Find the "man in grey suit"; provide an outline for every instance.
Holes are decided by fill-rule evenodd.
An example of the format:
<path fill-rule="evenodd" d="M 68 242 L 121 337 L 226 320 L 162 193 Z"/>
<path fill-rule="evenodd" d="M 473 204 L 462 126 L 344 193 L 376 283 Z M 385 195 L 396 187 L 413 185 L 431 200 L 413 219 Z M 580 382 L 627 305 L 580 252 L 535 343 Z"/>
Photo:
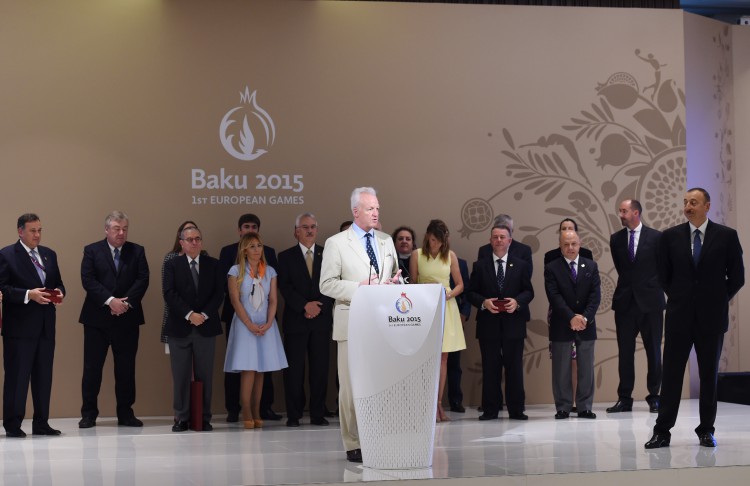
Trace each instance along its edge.
<path fill-rule="evenodd" d="M 333 330 L 333 339 L 338 343 L 339 405 L 341 432 L 347 459 L 351 462 L 362 462 L 362 457 L 350 381 L 348 359 L 348 341 L 349 307 L 354 294 L 359 285 L 397 283 L 401 274 L 398 269 L 398 255 L 389 234 L 374 230 L 379 221 L 379 203 L 374 189 L 370 187 L 360 187 L 353 191 L 351 197 L 351 206 L 354 222 L 348 229 L 331 237 L 326 241 L 323 253 L 320 281 L 320 289 L 321 293 L 335 299 Z"/>
<path fill-rule="evenodd" d="M 641 335 L 648 363 L 647 380 L 648 395 L 646 400 L 652 413 L 658 412 L 662 370 L 661 357 L 661 344 L 663 332 L 663 313 L 665 306 L 664 293 L 658 280 L 657 263 L 657 253 L 661 232 L 643 225 L 641 221 L 642 206 L 638 200 L 623 200 L 619 207 L 619 216 L 624 228 L 610 236 L 610 247 L 613 261 L 618 274 L 618 279 L 612 302 L 614 312 L 619 356 L 618 361 L 619 382 L 617 403 L 605 410 L 609 413 L 628 412 L 632 410 L 635 375 L 634 358 L 637 334 Z"/>

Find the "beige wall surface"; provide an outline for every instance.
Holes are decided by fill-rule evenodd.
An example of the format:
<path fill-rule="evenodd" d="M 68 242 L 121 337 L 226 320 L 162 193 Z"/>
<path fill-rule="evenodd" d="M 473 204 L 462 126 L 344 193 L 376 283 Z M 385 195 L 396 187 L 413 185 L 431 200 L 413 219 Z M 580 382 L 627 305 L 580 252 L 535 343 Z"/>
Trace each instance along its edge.
<path fill-rule="evenodd" d="M 171 415 L 171 381 L 168 360 L 159 339 L 162 310 L 159 269 L 180 221 L 193 218 L 203 230 L 206 249 L 215 256 L 223 245 L 236 240 L 235 221 L 244 211 L 260 214 L 265 242 L 280 251 L 292 245 L 294 215 L 309 210 L 319 215 L 321 242 L 349 218 L 348 199 L 352 187 L 369 184 L 378 189 L 385 231 L 405 223 L 414 227 L 420 239 L 430 218 L 443 218 L 453 233 L 452 246 L 471 265 L 478 247 L 486 242 L 492 215 L 509 212 L 516 220 L 515 236 L 533 247 L 535 297 L 525 355 L 527 402 L 551 403 L 542 266 L 542 253 L 556 245 L 556 223 L 569 214 L 580 222 L 584 243 L 598 259 L 603 283 L 596 357 L 597 403 L 616 399 L 617 353 L 610 301 L 616 278 L 607 246 L 609 235 L 621 227 L 614 208 L 624 196 L 642 199 L 646 223 L 661 229 L 682 220 L 680 205 L 686 179 L 683 18 L 680 11 L 348 2 L 122 1 L 25 2 L 6 1 L 0 19 L 0 148 L 3 245 L 14 243 L 16 216 L 32 210 L 43 218 L 44 244 L 57 250 L 68 295 L 59 312 L 52 413 L 57 416 L 79 415 L 83 333 L 77 319 L 84 296 L 79 275 L 82 246 L 103 237 L 103 217 L 115 207 L 130 214 L 130 239 L 145 246 L 153 277 L 144 305 L 147 314 L 139 348 L 137 414 Z M 466 327 L 469 350 L 463 354 L 465 401 L 477 405 L 481 384 L 481 364 L 472 321 Z M 114 414 L 111 364 L 107 365 L 100 406 L 103 415 Z M 645 397 L 645 354 L 639 349 L 635 399 Z M 217 358 L 214 413 L 223 413 L 221 359 Z"/>

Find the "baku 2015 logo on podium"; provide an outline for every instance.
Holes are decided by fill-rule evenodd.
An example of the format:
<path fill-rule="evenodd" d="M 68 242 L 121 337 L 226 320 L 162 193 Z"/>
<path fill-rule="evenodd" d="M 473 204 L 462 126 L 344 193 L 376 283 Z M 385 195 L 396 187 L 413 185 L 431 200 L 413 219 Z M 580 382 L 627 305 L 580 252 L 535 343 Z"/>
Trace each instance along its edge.
<path fill-rule="evenodd" d="M 402 292 L 400 298 L 397 299 L 395 306 L 397 311 L 401 314 L 408 314 L 412 309 L 413 305 L 411 300 L 407 297 L 406 293 Z"/>
<path fill-rule="evenodd" d="M 249 87 L 246 86 L 244 92 L 240 92 L 241 105 L 233 108 L 225 114 L 220 125 L 220 139 L 225 150 L 234 158 L 245 161 L 254 160 L 265 154 L 274 143 L 275 139 L 275 125 L 269 113 L 259 106 L 256 99 L 257 89 L 250 93 Z"/>

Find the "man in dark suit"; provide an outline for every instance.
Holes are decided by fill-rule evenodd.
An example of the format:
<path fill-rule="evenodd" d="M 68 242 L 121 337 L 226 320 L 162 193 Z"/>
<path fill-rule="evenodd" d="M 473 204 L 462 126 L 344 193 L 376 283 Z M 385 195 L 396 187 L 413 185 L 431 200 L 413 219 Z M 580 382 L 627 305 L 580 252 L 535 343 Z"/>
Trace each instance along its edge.
<path fill-rule="evenodd" d="M 532 254 L 531 247 L 519 241 L 513 239 L 507 253 L 512 257 L 524 260 L 527 264 L 527 269 L 529 273 L 529 278 L 532 278 L 533 269 Z M 507 226 L 510 230 L 511 239 L 513 232 L 513 220 L 511 216 L 506 214 L 501 214 L 496 216 L 493 223 L 493 227 L 500 226 Z M 493 254 L 493 249 L 491 244 L 487 244 L 479 247 L 477 260 L 489 257 Z"/>
<path fill-rule="evenodd" d="M 477 261 L 473 267 L 467 298 L 470 303 L 478 308 L 476 335 L 479 341 L 483 372 L 482 405 L 483 413 L 478 420 L 490 420 L 498 418 L 500 407 L 502 369 L 505 368 L 506 381 L 505 396 L 510 419 L 527 420 L 528 416 L 524 414 L 523 357 L 524 341 L 526 337 L 526 323 L 529 319 L 529 304 L 535 295 L 526 262 L 507 253 L 512 241 L 510 228 L 504 224 L 492 227 L 490 241 L 494 254 Z"/>
<path fill-rule="evenodd" d="M 216 336 L 222 333 L 219 315 L 219 308 L 223 300 L 226 275 L 221 272 L 218 260 L 207 255 L 201 255 L 202 245 L 202 234 L 197 228 L 189 228 L 182 231 L 180 241 L 183 255 L 172 259 L 164 265 L 163 297 L 169 308 L 169 317 L 165 327 L 165 334 L 169 337 L 168 341 L 174 388 L 174 402 L 175 421 L 172 432 L 183 432 L 189 428 L 191 377 L 202 383 L 202 411 L 202 431 L 211 431 L 211 411 L 212 383 Z"/>
<path fill-rule="evenodd" d="M 284 346 L 289 366 L 284 371 L 287 419 L 287 427 L 299 427 L 305 404 L 304 378 L 306 357 L 309 364 L 310 423 L 314 425 L 325 426 L 330 425 L 325 416 L 325 401 L 328 381 L 329 355 L 333 318 L 332 314 L 333 300 L 320 293 L 319 284 L 323 247 L 315 244 L 318 228 L 317 220 L 313 214 L 305 213 L 296 217 L 294 235 L 299 243 L 279 254 L 278 287 L 285 301 L 283 318 Z"/>
<path fill-rule="evenodd" d="M 447 380 L 449 407 L 451 411 L 459 413 L 465 413 L 465 408 L 463 405 L 463 395 L 461 387 L 462 370 L 461 365 L 461 351 L 448 352 L 447 369 Z M 456 297 L 457 304 L 463 325 L 467 322 L 470 317 L 471 311 L 471 304 L 466 297 L 464 293 Z M 463 281 L 467 286 L 470 278 L 467 261 L 458 257 L 459 270 Z M 452 277 L 450 279 L 450 287 L 453 288 L 455 284 Z"/>
<path fill-rule="evenodd" d="M 132 407 L 136 398 L 135 369 L 140 327 L 145 321 L 141 301 L 149 285 L 149 270 L 143 246 L 128 241 L 129 220 L 127 215 L 120 211 L 113 211 L 105 219 L 105 239 L 85 246 L 81 267 L 81 277 L 86 296 L 79 319 L 84 327 L 84 365 L 82 381 L 82 404 L 79 428 L 89 428 L 95 426 L 99 411 L 97 403 L 102 377 L 102 371 L 110 345 L 114 360 L 115 389 L 118 426 L 142 427 L 143 423 L 135 417 Z"/>
<path fill-rule="evenodd" d="M 709 193 L 701 188 L 687 190 L 684 200 L 684 213 L 689 222 L 664 230 L 660 241 L 658 256 L 659 278 L 667 297 L 663 377 L 660 407 L 652 437 L 644 446 L 649 449 L 669 446 L 671 438 L 670 430 L 675 424 L 679 409 L 684 373 L 691 349 L 694 345 L 698 364 L 700 381 L 699 409 L 700 423 L 695 430 L 701 446 L 715 447 L 714 429 L 717 407 L 717 376 L 724 335 L 728 328 L 728 316 L 729 302 L 744 284 L 744 267 L 740 242 L 736 231 L 707 219 L 710 203 Z"/>
<path fill-rule="evenodd" d="M 226 276 L 230 268 L 237 263 L 238 243 L 231 243 L 221 249 L 219 260 L 221 270 L 225 277 L 225 298 L 221 313 L 221 320 L 225 323 L 227 341 L 231 329 L 231 325 L 234 314 L 234 310 L 229 297 Z M 240 401 L 240 373 L 224 373 L 225 406 L 228 413 L 226 421 L 231 423 L 239 421 Z M 273 382 L 270 372 L 263 382 L 263 387 L 260 406 L 260 418 L 267 420 L 281 420 L 281 415 L 275 413 L 271 408 L 274 398 L 274 391 Z M 254 214 L 248 213 L 239 217 L 237 230 L 240 239 L 247 233 L 259 233 L 261 223 L 259 217 Z M 265 244 L 263 246 L 266 263 L 278 271 L 278 264 L 275 249 Z"/>
<path fill-rule="evenodd" d="M 22 438 L 26 436 L 21 426 L 25 414 L 29 383 L 31 387 L 34 410 L 31 432 L 35 435 L 61 435 L 60 431 L 52 428 L 48 425 L 55 341 L 56 303 L 61 303 L 65 292 L 57 262 L 56 252 L 40 245 L 42 228 L 38 215 L 28 213 L 19 217 L 17 223 L 19 241 L 0 250 L 0 289 L 2 293 L 3 315 L 4 320 L 2 329 L 4 358 L 3 424 L 8 438 Z"/>
<path fill-rule="evenodd" d="M 556 410 L 555 419 L 567 419 L 572 409 L 573 395 L 571 373 L 571 362 L 574 353 L 577 360 L 577 388 L 575 394 L 578 418 L 596 419 L 596 415 L 592 410 L 595 385 L 594 380 L 594 351 L 596 336 L 595 316 L 601 300 L 600 279 L 596 263 L 579 255 L 580 241 L 579 236 L 573 231 L 563 231 L 560 236 L 560 247 L 564 258 L 556 259 L 546 265 L 544 270 L 545 290 L 550 306 L 549 331 L 552 359 L 552 384 Z"/>
<path fill-rule="evenodd" d="M 663 332 L 663 313 L 665 306 L 664 293 L 658 280 L 657 263 L 657 253 L 661 232 L 645 226 L 641 222 L 641 203 L 636 200 L 623 200 L 619 207 L 619 216 L 624 228 L 610 236 L 610 247 L 613 261 L 619 276 L 612 301 L 615 319 L 619 357 L 618 366 L 619 378 L 618 399 L 614 406 L 607 408 L 608 413 L 628 412 L 632 410 L 635 375 L 634 358 L 637 334 L 641 335 L 648 363 L 647 380 L 648 395 L 646 400 L 652 413 L 658 412 L 662 370 L 661 359 L 661 344 Z"/>
<path fill-rule="evenodd" d="M 493 227 L 498 226 L 505 226 L 510 228 L 510 235 L 512 240 L 508 251 L 508 255 L 522 260 L 527 263 L 527 269 L 529 273 L 529 277 L 531 280 L 533 269 L 532 252 L 530 246 L 513 239 L 512 238 L 514 225 L 512 217 L 506 214 L 501 214 L 496 216 L 493 223 Z M 493 249 L 490 243 L 479 247 L 477 260 L 481 260 L 485 258 L 490 257 L 493 253 Z M 499 410 L 503 410 L 503 396 L 501 391 L 500 398 Z M 530 313 L 529 318 L 530 321 Z"/>

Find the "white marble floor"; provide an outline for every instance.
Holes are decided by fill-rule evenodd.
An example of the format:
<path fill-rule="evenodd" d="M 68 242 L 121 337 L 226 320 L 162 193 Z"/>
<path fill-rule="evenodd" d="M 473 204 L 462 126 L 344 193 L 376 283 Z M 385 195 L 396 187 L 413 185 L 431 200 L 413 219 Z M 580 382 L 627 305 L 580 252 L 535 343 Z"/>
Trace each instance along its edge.
<path fill-rule="evenodd" d="M 604 412 L 605 404 L 596 407 L 597 420 L 553 420 L 554 410 L 550 405 L 529 406 L 529 422 L 510 421 L 506 419 L 479 423 L 477 410 L 467 410 L 466 414 L 451 413 L 453 422 L 437 424 L 433 468 L 415 471 L 377 471 L 346 462 L 336 421 L 328 427 L 310 426 L 305 417 L 301 428 L 287 428 L 284 421 L 268 423 L 262 430 L 245 431 L 235 424 L 223 423 L 224 415 L 216 416 L 214 432 L 171 433 L 171 419 L 166 417 L 144 418 L 144 429 L 119 428 L 114 419 L 100 418 L 96 428 L 79 431 L 76 419 L 55 419 L 50 423 L 64 432 L 62 437 L 28 437 L 24 439 L 8 439 L 0 435 L 0 485 L 115 485 L 119 486 L 218 485 L 272 485 L 351 482 L 402 479 L 455 478 L 468 485 L 468 478 L 494 478 L 493 484 L 552 484 L 541 479 L 548 477 L 557 484 L 567 476 L 580 485 L 580 473 L 607 473 L 613 471 L 660 471 L 679 470 L 683 477 L 700 477 L 701 468 L 710 468 L 717 473 L 725 466 L 740 466 L 723 469 L 747 480 L 750 463 L 750 406 L 720 403 L 716 427 L 717 449 L 701 448 L 693 431 L 698 422 L 698 405 L 696 400 L 684 400 L 673 435 L 671 447 L 654 451 L 645 451 L 643 445 L 648 438 L 656 416 L 648 412 L 645 402 L 636 402 L 634 412 L 608 415 Z M 717 484 L 735 484 L 730 480 Z M 24 428 L 30 432 L 28 420 Z"/>

